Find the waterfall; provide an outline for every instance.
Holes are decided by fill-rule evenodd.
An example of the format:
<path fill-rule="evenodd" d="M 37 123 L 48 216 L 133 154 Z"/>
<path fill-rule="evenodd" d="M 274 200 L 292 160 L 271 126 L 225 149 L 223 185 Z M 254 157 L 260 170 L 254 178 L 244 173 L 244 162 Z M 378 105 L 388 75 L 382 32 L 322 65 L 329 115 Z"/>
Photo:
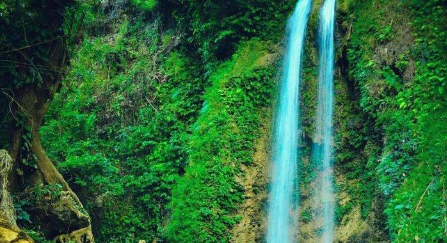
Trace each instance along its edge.
<path fill-rule="evenodd" d="M 334 193 L 332 161 L 333 145 L 333 116 L 334 94 L 334 38 L 335 16 L 335 8 L 336 0 L 326 0 L 320 12 L 319 41 L 319 69 L 318 92 L 318 99 L 316 119 L 316 143 L 313 150 L 314 162 L 319 170 L 317 185 L 317 210 L 319 215 L 319 219 L 322 224 L 322 243 L 333 243 L 334 225 L 334 203 L 335 205 Z"/>
<path fill-rule="evenodd" d="M 272 183 L 269 201 L 267 243 L 290 243 L 296 241 L 297 217 L 296 213 L 298 193 L 298 159 L 299 153 L 298 149 L 300 129 L 298 120 L 299 112 L 299 92 L 301 68 L 301 64 L 305 39 L 305 34 L 312 1 L 310 0 L 300 0 L 297 4 L 293 14 L 288 22 L 287 29 L 287 41 L 286 54 L 284 59 L 277 112 L 272 153 L 273 168 Z"/>

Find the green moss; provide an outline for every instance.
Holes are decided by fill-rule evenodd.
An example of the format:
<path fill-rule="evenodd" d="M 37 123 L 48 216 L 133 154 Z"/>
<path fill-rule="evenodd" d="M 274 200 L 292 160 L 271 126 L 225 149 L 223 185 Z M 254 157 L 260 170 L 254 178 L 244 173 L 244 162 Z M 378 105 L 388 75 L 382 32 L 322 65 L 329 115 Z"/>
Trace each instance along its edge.
<path fill-rule="evenodd" d="M 394 194 L 387 206 L 386 212 L 389 218 L 389 224 L 396 242 L 406 242 L 414 240 L 424 242 L 435 242 L 446 241 L 447 217 L 446 192 L 445 185 L 447 181 L 446 166 L 447 150 L 447 129 L 442 125 L 447 119 L 447 105 L 443 87 L 447 87 L 447 80 L 443 77 L 447 77 L 447 45 L 445 41 L 447 30 L 444 24 L 447 19 L 445 12 L 445 5 L 437 1 L 414 1 L 412 5 L 413 17 L 412 23 L 414 27 L 416 42 L 415 57 L 423 61 L 417 61 L 414 83 L 398 95 L 399 108 L 412 116 L 414 136 L 418 137 L 418 148 L 416 156 L 416 165 L 412 168 L 403 184 Z M 423 53 L 433 53 L 427 56 Z"/>
<path fill-rule="evenodd" d="M 200 72 L 194 61 L 181 51 L 166 51 L 173 43 L 159 43 L 161 35 L 156 24 L 142 28 L 143 20 L 141 18 L 117 23 L 116 33 L 105 36 L 88 38 L 80 45 L 71 61 L 70 71 L 65 80 L 65 85 L 55 98 L 41 129 L 42 144 L 46 147 L 48 156 L 57 163 L 58 168 L 81 198 L 85 198 L 85 206 L 92 216 L 95 238 L 100 242 L 133 242 L 143 239 L 150 241 L 159 236 L 170 198 L 171 187 L 182 172 L 186 163 L 186 142 L 190 132 L 189 127 L 196 119 L 201 104 L 204 85 L 203 79 L 198 78 Z M 162 56 L 155 57 L 158 52 L 167 53 L 166 57 Z"/>
<path fill-rule="evenodd" d="M 385 213 L 387 217 L 386 223 L 394 242 L 434 242 L 446 240 L 445 229 L 445 189 L 441 186 L 445 181 L 441 161 L 445 161 L 445 129 L 437 127 L 438 121 L 445 120 L 445 98 L 442 91 L 446 80 L 438 77 L 446 76 L 445 59 L 445 43 L 442 39 L 445 35 L 445 27 L 441 24 L 445 19 L 445 15 L 441 14 L 443 7 L 437 1 L 414 1 L 408 5 L 400 3 L 393 4 L 392 1 L 366 1 L 356 7 L 353 31 L 348 50 L 348 57 L 350 64 L 350 77 L 354 79 L 358 88 L 361 109 L 368 118 L 370 128 L 362 135 L 367 142 L 360 146 L 367 157 L 366 170 L 348 173 L 353 178 L 360 177 L 360 187 L 353 191 L 354 195 L 366 196 L 378 192 L 385 196 Z M 382 48 L 388 42 L 397 41 L 396 30 L 398 23 L 390 24 L 392 19 L 399 21 L 403 15 L 411 15 L 416 46 L 412 55 L 408 55 L 409 49 L 396 57 L 395 65 L 384 62 L 377 61 L 377 48 Z M 402 74 L 409 68 L 410 58 L 416 62 L 415 78 L 409 83 L 403 82 Z M 339 158 L 343 161 L 349 161 L 351 149 L 339 151 Z M 360 163 L 355 166 L 349 166 L 350 170 L 363 167 L 365 163 Z M 353 144 L 355 136 L 351 135 L 345 138 Z M 378 187 L 367 185 L 374 185 L 376 180 Z M 409 35 L 400 38 L 411 38 Z M 426 28 L 434 28 L 428 32 Z M 370 203 L 370 198 L 364 203 Z"/>
<path fill-rule="evenodd" d="M 267 66 L 258 64 L 258 60 L 267 53 L 269 43 L 256 40 L 251 40 L 240 45 L 232 60 L 221 64 L 218 68 L 210 77 L 211 86 L 205 91 L 205 101 L 199 118 L 195 125 L 190 141 L 189 165 L 184 176 L 179 180 L 173 191 L 172 211 L 172 218 L 166 232 L 167 240 L 174 242 L 230 242 L 230 236 L 229 231 L 239 218 L 235 214 L 237 207 L 242 200 L 243 193 L 242 188 L 235 180 L 235 176 L 240 173 L 241 164 L 250 164 L 253 158 L 254 141 L 259 134 L 260 120 L 260 109 L 270 106 L 274 81 L 271 68 Z"/>
<path fill-rule="evenodd" d="M 131 3 L 140 8 L 144 10 L 149 11 L 153 9 L 157 4 L 157 0 L 131 0 Z"/>

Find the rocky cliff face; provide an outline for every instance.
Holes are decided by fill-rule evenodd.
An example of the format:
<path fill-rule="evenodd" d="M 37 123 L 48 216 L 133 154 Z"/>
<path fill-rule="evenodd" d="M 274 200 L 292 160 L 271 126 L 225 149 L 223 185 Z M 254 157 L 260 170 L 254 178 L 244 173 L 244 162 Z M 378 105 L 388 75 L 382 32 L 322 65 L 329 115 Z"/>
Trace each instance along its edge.
<path fill-rule="evenodd" d="M 388 87 L 382 79 L 372 80 L 366 87 L 352 76 L 353 64 L 349 62 L 348 54 L 353 48 L 352 39 L 361 38 L 355 29 L 365 28 L 360 17 L 367 12 L 379 26 L 391 26 L 392 30 L 386 30 L 377 37 L 380 41 L 371 44 L 372 52 L 371 61 L 381 66 L 370 69 L 387 67 L 406 84 L 413 82 L 415 69 L 414 60 L 410 58 L 404 67 L 400 67 L 403 56 L 407 56 L 413 44 L 413 33 L 410 23 L 410 11 L 397 3 L 376 3 L 363 5 L 349 0 L 338 1 L 337 16 L 336 51 L 337 55 L 335 75 L 336 75 L 335 140 L 335 159 L 337 202 L 336 210 L 337 224 L 335 236 L 336 242 L 390 242 L 385 223 L 387 219 L 384 214 L 386 198 L 380 193 L 374 174 L 371 170 L 371 164 L 377 163 L 375 153 L 383 149 L 387 139 L 375 128 L 375 120 L 365 111 L 361 92 L 368 92 L 371 97 L 380 97 Z M 310 22 L 303 76 L 302 99 L 303 121 L 305 138 L 302 145 L 303 153 L 301 169 L 300 234 L 300 242 L 317 242 L 319 235 L 318 222 L 313 221 L 315 216 L 313 196 L 315 186 L 310 157 L 310 149 L 314 141 L 313 136 L 316 95 L 317 61 L 318 46 L 316 42 L 318 10 L 323 1 L 315 1 Z M 263 242 L 265 236 L 266 206 L 268 195 L 268 176 L 270 165 L 269 153 L 258 149 L 252 166 L 242 168 L 247 175 L 240 180 L 245 189 L 245 200 L 239 213 L 242 219 L 234 231 L 234 242 Z M 258 144 L 259 148 L 269 149 L 267 135 Z M 260 193 L 253 194 L 254 185 L 261 189 Z M 272 133 L 269 129 L 266 134 Z"/>
<path fill-rule="evenodd" d="M 100 13 L 90 13 L 97 21 L 68 64 L 66 43 L 58 39 L 25 50 L 26 56 L 51 52 L 50 58 L 43 58 L 39 63 L 55 72 L 23 85 L 23 77 L 34 77 L 28 65 L 20 65 L 11 72 L 1 70 L 2 90 L 0 104 L 10 109 L 0 111 L 8 127 L 0 125 L 0 146 L 9 147 L 9 152 L 1 151 L 0 242 L 33 242 L 18 226 L 9 192 L 15 195 L 14 202 L 28 202 L 17 212 L 30 217 L 31 224 L 22 218 L 24 228 L 39 228 L 44 238 L 60 242 L 93 243 L 91 215 L 96 239 L 101 242 L 159 241 L 164 242 L 264 242 L 271 166 L 270 156 L 273 108 L 270 104 L 281 56 L 280 40 L 283 15 L 297 1 L 222 1 L 214 5 L 215 1 L 152 1 L 150 9 L 139 9 L 140 1 L 101 1 Z M 445 217 L 438 216 L 445 211 L 445 150 L 447 130 L 443 127 L 447 112 L 445 99 L 447 62 L 440 51 L 445 50 L 446 0 L 414 0 L 405 2 L 398 0 L 338 0 L 337 5 L 334 133 L 336 186 L 336 242 L 445 242 Z M 318 47 L 317 39 L 319 10 L 324 0 L 314 0 L 307 36 L 301 93 L 301 120 L 303 127 L 302 157 L 300 167 L 300 183 L 299 242 L 318 242 L 321 234 L 321 222 L 317 222 L 315 170 L 311 160 L 312 148 L 315 143 L 315 113 L 317 105 Z M 30 19 L 30 24 L 40 20 L 43 28 L 48 22 L 60 24 L 60 11 L 43 11 L 39 8 L 36 13 L 57 13 L 48 20 Z M 6 51 L 6 57 L 21 63 L 27 61 L 21 56 L 0 47 L 0 52 Z M 20 89 L 2 89 L 11 80 L 19 80 Z M 65 65 L 70 70 L 65 88 L 60 86 Z M 426 148 L 416 141 L 425 136 Z M 45 1 L 57 7 L 60 1 Z M 397 201 L 395 194 L 405 184 Z M 426 157 L 416 158 L 419 149 Z M 0 15 L 7 13 L 0 3 Z M 47 112 L 53 98 L 56 105 Z M 420 170 L 409 176 L 418 164 Z M 425 238 L 418 232 L 424 229 Z"/>
<path fill-rule="evenodd" d="M 268 198 L 267 187 L 269 179 L 270 165 L 270 135 L 271 127 L 270 116 L 266 115 L 271 111 L 267 109 L 263 115 L 266 122 L 262 124 L 260 137 L 255 143 L 256 146 L 253 158 L 253 162 L 250 166 L 242 165 L 243 176 L 238 177 L 236 181 L 243 186 L 245 192 L 244 195 L 244 200 L 239 209 L 237 214 L 241 217 L 240 222 L 234 226 L 232 234 L 233 242 L 262 242 L 264 237 L 264 233 L 266 230 L 266 225 L 265 208 Z"/>

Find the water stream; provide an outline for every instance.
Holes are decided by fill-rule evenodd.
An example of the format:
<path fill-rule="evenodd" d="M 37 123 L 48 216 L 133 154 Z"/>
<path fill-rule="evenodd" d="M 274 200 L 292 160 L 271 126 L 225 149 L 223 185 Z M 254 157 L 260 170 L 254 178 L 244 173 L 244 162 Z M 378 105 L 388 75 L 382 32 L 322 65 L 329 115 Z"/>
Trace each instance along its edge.
<path fill-rule="evenodd" d="M 333 160 L 332 156 L 333 152 L 333 129 L 334 83 L 334 39 L 335 17 L 335 8 L 336 0 L 326 0 L 320 12 L 320 21 L 318 38 L 319 50 L 319 68 L 318 91 L 316 122 L 316 143 L 313 149 L 313 157 L 319 171 L 317 182 L 317 212 L 322 228 L 322 243 L 333 243 L 334 227 L 334 198 L 333 171 L 332 164 Z"/>
<path fill-rule="evenodd" d="M 297 224 L 298 219 L 296 213 L 298 205 L 298 159 L 299 153 L 298 149 L 299 139 L 301 131 L 299 123 L 299 92 L 301 69 L 301 65 L 308 19 L 312 4 L 312 0 L 299 0 L 293 14 L 288 21 L 287 32 L 287 41 L 286 54 L 284 60 L 280 87 L 279 102 L 276 115 L 272 156 L 273 167 L 272 184 L 269 201 L 267 243 L 287 243 L 296 242 Z"/>

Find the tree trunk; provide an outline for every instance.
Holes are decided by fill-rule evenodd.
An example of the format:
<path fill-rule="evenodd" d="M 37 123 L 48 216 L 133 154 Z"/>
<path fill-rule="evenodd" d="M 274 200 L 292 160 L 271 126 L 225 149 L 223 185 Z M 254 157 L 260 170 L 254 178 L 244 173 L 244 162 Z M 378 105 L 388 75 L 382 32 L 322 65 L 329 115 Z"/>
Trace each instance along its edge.
<path fill-rule="evenodd" d="M 30 213 L 33 218 L 38 220 L 42 229 L 47 236 L 51 238 L 57 237 L 61 243 L 69 240 L 77 242 L 93 242 L 90 220 L 79 199 L 48 157 L 41 145 L 39 131 L 44 116 L 54 95 L 59 89 L 60 85 L 61 75 L 57 75 L 47 75 L 42 84 L 31 84 L 23 86 L 12 94 L 8 95 L 11 101 L 11 113 L 15 120 L 10 125 L 9 133 L 10 145 L 9 152 L 13 161 L 13 169 L 9 177 L 11 191 L 19 193 L 26 193 L 32 191 L 30 189 L 41 186 L 60 184 L 64 192 L 58 200 L 45 201 L 44 199 L 34 205 Z M 31 140 L 27 142 L 37 165 L 37 169 L 31 172 L 27 171 L 23 173 L 22 157 L 23 155 L 21 149 L 25 144 L 24 137 L 25 133 L 31 133 Z M 50 49 L 52 53 L 50 61 L 50 66 L 58 70 L 65 65 L 65 52 L 62 41 L 53 45 Z M 68 232 L 74 232 L 72 237 L 66 233 Z M 64 234 L 64 238 L 56 236 Z M 20 123 L 20 117 L 25 120 Z M 72 226 L 78 224 L 78 229 Z"/>

